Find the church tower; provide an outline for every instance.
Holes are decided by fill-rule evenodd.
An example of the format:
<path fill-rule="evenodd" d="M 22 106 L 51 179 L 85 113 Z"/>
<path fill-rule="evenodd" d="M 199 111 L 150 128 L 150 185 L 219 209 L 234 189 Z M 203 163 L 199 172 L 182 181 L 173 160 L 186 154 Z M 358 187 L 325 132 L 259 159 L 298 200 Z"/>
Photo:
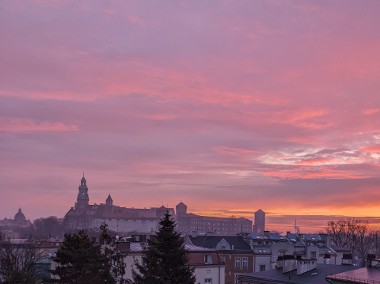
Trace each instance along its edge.
<path fill-rule="evenodd" d="M 110 194 L 109 195 L 106 200 L 106 205 L 108 206 L 112 206 L 113 204 L 113 200 Z"/>
<path fill-rule="evenodd" d="M 114 213 L 113 212 L 113 200 L 110 194 L 109 194 L 106 200 L 106 205 L 105 209 L 107 213 L 108 212 L 110 214 Z"/>
<path fill-rule="evenodd" d="M 180 217 L 186 217 L 187 215 L 187 207 L 183 202 L 179 202 L 181 203 L 177 204 L 176 208 L 176 212 L 177 218 Z"/>
<path fill-rule="evenodd" d="M 75 205 L 75 209 L 85 211 L 88 207 L 89 203 L 89 199 L 88 190 L 86 183 L 86 180 L 83 173 L 83 177 L 82 177 L 80 186 L 78 188 L 78 192 L 77 201 Z"/>

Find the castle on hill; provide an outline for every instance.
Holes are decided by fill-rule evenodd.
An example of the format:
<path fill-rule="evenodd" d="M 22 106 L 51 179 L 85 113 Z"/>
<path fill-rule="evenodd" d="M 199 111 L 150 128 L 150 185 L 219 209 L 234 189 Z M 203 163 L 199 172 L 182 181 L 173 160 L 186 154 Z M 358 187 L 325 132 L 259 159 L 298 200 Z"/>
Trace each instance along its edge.
<path fill-rule="evenodd" d="M 64 218 L 65 230 L 93 229 L 97 230 L 104 221 L 111 231 L 123 233 L 144 233 L 148 234 L 153 232 L 157 229 L 160 218 L 167 212 L 171 214 L 177 222 L 177 230 L 184 233 L 196 232 L 201 233 L 211 233 L 219 235 L 235 235 L 241 233 L 252 233 L 252 221 L 245 218 L 228 218 L 210 217 L 197 215 L 187 212 L 187 206 L 181 202 L 176 206 L 176 211 L 172 208 L 168 208 L 164 206 L 140 209 L 141 208 L 131 208 L 118 206 L 114 205 L 111 195 L 106 198 L 105 203 L 97 204 L 89 204 L 89 197 L 87 183 L 86 179 L 83 174 L 78 190 L 77 200 L 75 204 L 66 214 Z"/>

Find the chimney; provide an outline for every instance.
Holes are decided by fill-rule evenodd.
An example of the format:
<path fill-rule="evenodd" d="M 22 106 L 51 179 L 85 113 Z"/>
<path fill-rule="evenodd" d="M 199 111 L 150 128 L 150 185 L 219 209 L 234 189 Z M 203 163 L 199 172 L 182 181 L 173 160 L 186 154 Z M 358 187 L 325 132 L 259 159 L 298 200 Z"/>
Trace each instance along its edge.
<path fill-rule="evenodd" d="M 326 253 L 323 259 L 324 259 L 324 263 L 326 264 L 330 264 L 331 260 L 331 255 L 328 253 Z"/>
<path fill-rule="evenodd" d="M 286 273 L 297 269 L 297 261 L 293 255 L 284 255 L 283 258 L 284 258 L 283 267 L 283 273 Z"/>
<path fill-rule="evenodd" d="M 342 265 L 353 265 L 353 258 L 352 254 L 343 254 L 342 261 Z"/>
<path fill-rule="evenodd" d="M 370 267 L 374 267 L 378 265 L 379 264 L 379 260 L 376 259 L 376 255 L 374 254 L 368 254 L 367 257 L 367 266 Z"/>
<path fill-rule="evenodd" d="M 312 270 L 316 268 L 317 266 L 317 260 L 313 259 L 299 259 L 301 260 L 297 260 L 297 275 L 300 275 Z"/>
<path fill-rule="evenodd" d="M 278 256 L 276 266 L 276 268 L 283 268 L 284 264 L 284 256 Z"/>

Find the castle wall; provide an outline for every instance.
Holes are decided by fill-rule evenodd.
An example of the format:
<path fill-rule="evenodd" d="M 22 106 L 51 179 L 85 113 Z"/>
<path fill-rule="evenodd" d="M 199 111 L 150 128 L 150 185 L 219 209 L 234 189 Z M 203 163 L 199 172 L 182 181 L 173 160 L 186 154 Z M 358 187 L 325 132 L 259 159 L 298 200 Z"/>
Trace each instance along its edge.
<path fill-rule="evenodd" d="M 157 230 L 158 224 L 158 220 L 156 219 L 111 219 L 95 218 L 90 223 L 90 229 L 98 229 L 103 222 L 108 225 L 108 229 L 115 232 L 126 233 L 132 232 L 145 233 L 151 233 Z"/>

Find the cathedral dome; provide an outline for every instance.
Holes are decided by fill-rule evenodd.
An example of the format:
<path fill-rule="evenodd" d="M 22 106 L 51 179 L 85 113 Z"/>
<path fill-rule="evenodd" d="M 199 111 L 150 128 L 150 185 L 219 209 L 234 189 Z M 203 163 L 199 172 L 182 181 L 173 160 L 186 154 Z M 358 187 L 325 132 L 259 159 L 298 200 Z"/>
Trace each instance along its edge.
<path fill-rule="evenodd" d="M 20 207 L 18 211 L 15 215 L 14 218 L 15 223 L 20 224 L 21 224 L 26 222 L 26 218 L 24 214 L 23 215 L 22 211 Z"/>

